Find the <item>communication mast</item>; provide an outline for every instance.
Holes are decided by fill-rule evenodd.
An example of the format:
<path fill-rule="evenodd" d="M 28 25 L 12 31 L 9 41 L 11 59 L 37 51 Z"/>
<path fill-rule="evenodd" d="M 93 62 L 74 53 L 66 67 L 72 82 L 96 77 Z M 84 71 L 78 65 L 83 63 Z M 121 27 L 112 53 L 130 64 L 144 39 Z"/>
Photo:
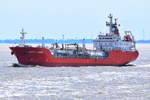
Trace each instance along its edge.
<path fill-rule="evenodd" d="M 22 31 L 19 33 L 23 36 L 20 37 L 21 41 L 21 45 L 20 43 L 21 46 L 25 46 L 25 34 L 26 34 L 28 33 L 23 31 L 25 30 L 22 28 Z"/>
<path fill-rule="evenodd" d="M 114 24 L 113 21 L 113 17 L 111 13 L 108 17 L 110 19 L 109 22 L 106 22 L 106 26 L 110 27 L 109 28 L 109 34 L 113 34 L 111 33 L 119 35 L 119 31 L 117 27 L 117 18 L 114 19 Z"/>
<path fill-rule="evenodd" d="M 108 17 L 109 19 L 110 17 L 109 28 L 110 26 L 109 33 L 112 33 L 112 29 L 113 19 L 112 21 L 113 17 L 111 13 Z"/>
<path fill-rule="evenodd" d="M 45 39 L 46 38 L 42 37 L 42 46 L 44 49 L 45 45 Z"/>

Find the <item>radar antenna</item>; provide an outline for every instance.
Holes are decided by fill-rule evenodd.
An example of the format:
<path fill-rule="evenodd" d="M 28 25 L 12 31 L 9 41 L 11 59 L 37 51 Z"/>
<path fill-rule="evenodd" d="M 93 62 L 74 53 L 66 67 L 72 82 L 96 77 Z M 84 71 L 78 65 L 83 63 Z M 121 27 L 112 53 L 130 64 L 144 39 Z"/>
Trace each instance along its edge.
<path fill-rule="evenodd" d="M 115 25 L 117 25 L 117 20 L 119 19 L 115 18 L 114 21 L 115 19 Z"/>

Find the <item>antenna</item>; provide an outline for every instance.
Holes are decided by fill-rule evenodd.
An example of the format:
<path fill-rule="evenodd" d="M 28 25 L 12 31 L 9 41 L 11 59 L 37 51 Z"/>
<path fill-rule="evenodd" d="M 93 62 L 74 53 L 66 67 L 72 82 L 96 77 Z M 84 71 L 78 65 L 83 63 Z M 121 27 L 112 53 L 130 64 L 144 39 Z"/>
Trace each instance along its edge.
<path fill-rule="evenodd" d="M 42 38 L 42 48 L 46 47 L 45 46 L 45 43 L 44 42 L 45 38 L 43 36 Z"/>
<path fill-rule="evenodd" d="M 24 46 L 25 44 L 25 34 L 26 34 L 28 33 L 23 31 L 25 30 L 22 28 L 22 31 L 19 33 L 23 36 L 20 37 L 21 41 L 21 46 Z"/>
<path fill-rule="evenodd" d="M 64 35 L 63 33 L 62 38 L 64 41 Z"/>
<path fill-rule="evenodd" d="M 83 42 L 82 47 L 84 51 L 86 48 L 85 43 L 85 39 L 83 39 Z"/>
<path fill-rule="evenodd" d="M 109 24 L 110 29 L 109 28 L 109 33 L 112 33 L 112 28 L 113 22 L 113 18 L 112 14 L 109 14 L 108 19 L 109 17 L 110 21 L 109 23 L 107 21 L 108 26 Z"/>
<path fill-rule="evenodd" d="M 115 18 L 114 21 L 115 19 L 115 25 L 117 25 L 117 20 L 119 19 Z"/>

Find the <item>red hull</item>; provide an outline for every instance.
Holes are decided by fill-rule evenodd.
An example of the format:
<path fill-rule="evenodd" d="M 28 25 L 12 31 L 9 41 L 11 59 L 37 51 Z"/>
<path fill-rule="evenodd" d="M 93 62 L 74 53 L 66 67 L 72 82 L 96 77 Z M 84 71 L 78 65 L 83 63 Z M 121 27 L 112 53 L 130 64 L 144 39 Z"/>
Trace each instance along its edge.
<path fill-rule="evenodd" d="M 45 48 L 31 47 L 10 47 L 12 54 L 15 54 L 17 58 L 19 63 L 21 64 L 28 65 L 36 65 L 52 67 L 57 66 L 109 66 L 107 65 L 114 66 L 118 66 L 125 65 L 131 62 L 132 61 L 136 60 L 136 59 L 138 56 L 138 51 L 130 52 L 124 52 L 120 50 L 113 50 L 109 52 L 109 56 L 105 59 L 93 59 L 69 58 L 57 58 L 53 56 L 49 50 Z"/>

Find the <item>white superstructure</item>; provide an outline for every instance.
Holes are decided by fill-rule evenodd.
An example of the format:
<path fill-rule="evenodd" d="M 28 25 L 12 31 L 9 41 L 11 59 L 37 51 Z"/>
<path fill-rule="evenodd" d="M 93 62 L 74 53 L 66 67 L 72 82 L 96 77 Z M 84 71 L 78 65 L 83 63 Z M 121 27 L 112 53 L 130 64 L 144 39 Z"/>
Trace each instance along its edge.
<path fill-rule="evenodd" d="M 130 31 L 125 31 L 125 35 L 123 41 L 120 36 L 118 27 L 117 27 L 118 25 L 116 21 L 118 20 L 116 19 L 115 18 L 115 23 L 113 23 L 113 17 L 111 14 L 107 17 L 110 18 L 110 22 L 106 22 L 106 26 L 110 27 L 109 28 L 109 33 L 104 35 L 98 35 L 97 40 L 96 38 L 93 42 L 94 46 L 95 49 L 96 47 L 96 50 L 117 50 L 130 51 L 134 51 L 135 49 L 135 42 L 133 37 Z"/>

